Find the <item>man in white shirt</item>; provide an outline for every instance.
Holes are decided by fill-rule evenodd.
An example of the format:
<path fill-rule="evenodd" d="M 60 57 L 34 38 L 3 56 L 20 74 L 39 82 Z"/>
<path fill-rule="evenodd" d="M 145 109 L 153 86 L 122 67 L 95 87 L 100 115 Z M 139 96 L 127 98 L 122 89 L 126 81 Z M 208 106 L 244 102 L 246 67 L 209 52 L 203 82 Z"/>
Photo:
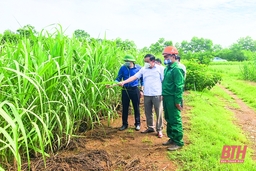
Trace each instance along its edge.
<path fill-rule="evenodd" d="M 136 74 L 128 79 L 121 82 L 118 84 L 121 86 L 132 81 L 140 78 L 143 77 L 144 87 L 144 105 L 147 124 L 147 129 L 140 133 L 149 133 L 157 131 L 157 136 L 162 139 L 163 133 L 162 134 L 163 125 L 162 102 L 161 93 L 162 95 L 162 83 L 164 75 L 164 71 L 163 68 L 158 65 L 155 64 L 155 57 L 150 54 L 146 54 L 144 58 L 145 65 Z M 156 125 L 154 125 L 154 115 L 152 110 L 153 106 L 156 113 Z"/>
<path fill-rule="evenodd" d="M 177 56 L 176 59 L 177 63 L 178 61 L 178 65 L 184 72 L 184 76 L 183 74 L 184 78 L 184 82 L 185 81 L 186 75 L 186 69 L 185 65 L 180 62 L 180 56 Z M 181 106 L 183 109 L 183 107 L 184 102 L 182 98 Z"/>
<path fill-rule="evenodd" d="M 166 67 L 162 65 L 162 63 L 161 59 L 157 58 L 155 61 L 155 65 L 156 64 L 162 67 L 164 71 L 165 68 Z"/>
<path fill-rule="evenodd" d="M 184 71 L 185 75 L 184 76 L 184 80 L 186 77 L 186 69 L 185 65 L 180 62 L 180 56 L 177 56 L 176 59 L 177 62 L 178 60 L 178 64 L 180 68 Z"/>

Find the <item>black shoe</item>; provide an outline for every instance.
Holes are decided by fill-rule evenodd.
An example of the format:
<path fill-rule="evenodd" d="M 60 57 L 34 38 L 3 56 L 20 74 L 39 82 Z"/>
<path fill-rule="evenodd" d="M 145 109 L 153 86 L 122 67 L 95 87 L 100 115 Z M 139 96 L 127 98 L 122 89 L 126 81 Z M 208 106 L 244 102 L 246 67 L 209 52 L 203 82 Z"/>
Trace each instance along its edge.
<path fill-rule="evenodd" d="M 175 151 L 182 148 L 182 146 L 179 146 L 175 144 L 171 145 L 168 149 L 170 151 Z"/>
<path fill-rule="evenodd" d="M 122 131 L 128 128 L 128 126 L 123 125 L 123 126 L 119 128 L 119 131 Z"/>
<path fill-rule="evenodd" d="M 147 133 L 156 132 L 152 129 L 147 129 L 147 130 L 140 132 L 143 133 Z"/>
<path fill-rule="evenodd" d="M 161 144 L 165 146 L 171 145 L 174 145 L 175 144 L 170 138 L 167 142 Z"/>

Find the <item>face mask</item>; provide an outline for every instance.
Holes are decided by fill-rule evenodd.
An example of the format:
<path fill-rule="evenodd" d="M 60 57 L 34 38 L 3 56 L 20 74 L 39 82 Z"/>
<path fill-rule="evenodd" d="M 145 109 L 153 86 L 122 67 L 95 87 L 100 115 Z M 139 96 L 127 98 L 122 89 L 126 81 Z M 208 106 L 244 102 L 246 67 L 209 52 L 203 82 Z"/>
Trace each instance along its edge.
<path fill-rule="evenodd" d="M 167 65 L 172 63 L 173 62 L 169 59 L 165 60 L 164 59 L 164 64 Z"/>
<path fill-rule="evenodd" d="M 130 66 L 130 62 L 125 62 L 124 65 L 128 67 Z"/>
<path fill-rule="evenodd" d="M 144 66 L 145 68 L 149 68 L 151 66 L 150 63 L 145 63 Z"/>

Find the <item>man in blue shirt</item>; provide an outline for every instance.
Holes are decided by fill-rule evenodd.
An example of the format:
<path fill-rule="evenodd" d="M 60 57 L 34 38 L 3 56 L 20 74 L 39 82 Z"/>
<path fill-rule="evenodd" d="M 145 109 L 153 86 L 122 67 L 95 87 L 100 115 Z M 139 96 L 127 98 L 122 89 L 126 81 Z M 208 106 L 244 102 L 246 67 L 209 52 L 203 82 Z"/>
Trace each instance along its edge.
<path fill-rule="evenodd" d="M 128 112 L 130 101 L 131 99 L 133 105 L 135 120 L 135 130 L 139 131 L 140 129 L 140 112 L 139 108 L 140 100 L 140 91 L 138 87 L 139 85 L 143 86 L 143 80 L 141 77 L 140 81 L 140 85 L 139 83 L 139 79 L 136 79 L 130 83 L 124 84 L 122 91 L 122 126 L 118 130 L 122 131 L 128 128 Z M 118 82 L 123 81 L 121 80 L 126 80 L 136 74 L 141 68 L 140 66 L 135 64 L 135 58 L 131 55 L 126 55 L 124 58 L 125 64 L 121 66 L 119 70 L 118 75 L 115 81 Z"/>
<path fill-rule="evenodd" d="M 164 78 L 164 72 L 163 68 L 158 65 L 155 64 L 155 57 L 151 54 L 147 54 L 144 58 L 145 66 L 137 73 L 135 75 L 124 81 L 119 83 L 120 86 L 126 85 L 128 83 L 134 80 L 136 80 L 143 77 L 144 85 L 144 105 L 147 124 L 147 129 L 141 133 L 148 133 L 157 131 L 157 136 L 161 139 L 163 135 L 162 131 L 163 127 L 162 105 L 162 96 L 161 98 L 162 90 L 162 82 Z M 156 123 L 154 126 L 154 115 L 152 111 L 153 106 L 156 113 Z"/>

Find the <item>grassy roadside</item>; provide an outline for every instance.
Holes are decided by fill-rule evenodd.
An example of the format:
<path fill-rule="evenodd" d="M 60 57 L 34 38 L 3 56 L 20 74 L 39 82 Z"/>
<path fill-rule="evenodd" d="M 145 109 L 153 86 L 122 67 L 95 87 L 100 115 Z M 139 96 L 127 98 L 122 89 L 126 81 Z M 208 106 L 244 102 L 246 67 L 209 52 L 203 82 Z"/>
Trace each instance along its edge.
<path fill-rule="evenodd" d="M 209 65 L 210 69 L 214 70 L 222 74 L 222 82 L 221 84 L 230 90 L 234 93 L 241 99 L 249 106 L 255 110 L 256 110 L 256 98 L 255 100 L 256 94 L 255 90 L 256 84 L 256 82 L 245 81 L 241 79 L 240 71 L 241 72 L 242 71 L 243 63 L 239 62 L 240 63 L 236 62 L 237 63 L 229 63 L 225 65 Z"/>
<path fill-rule="evenodd" d="M 256 86 L 256 83 L 251 82 L 247 81 L 239 80 L 235 80 L 230 78 L 226 78 L 226 79 L 222 81 L 222 85 L 223 85 L 234 93 L 241 99 L 249 106 L 255 110 L 256 110 L 256 98 L 255 100 L 256 94 L 255 90 Z"/>
<path fill-rule="evenodd" d="M 202 93 L 194 92 L 190 92 L 190 94 L 185 97 L 186 104 L 192 107 L 188 114 L 190 118 L 190 130 L 184 133 L 188 135 L 189 140 L 191 143 L 190 145 L 186 146 L 181 150 L 173 153 L 169 153 L 170 159 L 178 162 L 179 170 L 230 170 L 234 171 L 235 170 L 239 171 L 246 170 L 256 170 L 256 164 L 250 157 L 251 149 L 247 149 L 247 151 L 244 163 L 238 164 L 239 163 L 230 164 L 232 163 L 226 164 L 220 163 L 222 149 L 224 145 L 246 145 L 251 142 L 249 142 L 238 127 L 233 124 L 233 114 L 229 110 L 225 108 L 226 105 L 230 105 L 235 106 L 234 101 L 222 90 L 217 86 L 210 91 L 206 91 Z"/>

